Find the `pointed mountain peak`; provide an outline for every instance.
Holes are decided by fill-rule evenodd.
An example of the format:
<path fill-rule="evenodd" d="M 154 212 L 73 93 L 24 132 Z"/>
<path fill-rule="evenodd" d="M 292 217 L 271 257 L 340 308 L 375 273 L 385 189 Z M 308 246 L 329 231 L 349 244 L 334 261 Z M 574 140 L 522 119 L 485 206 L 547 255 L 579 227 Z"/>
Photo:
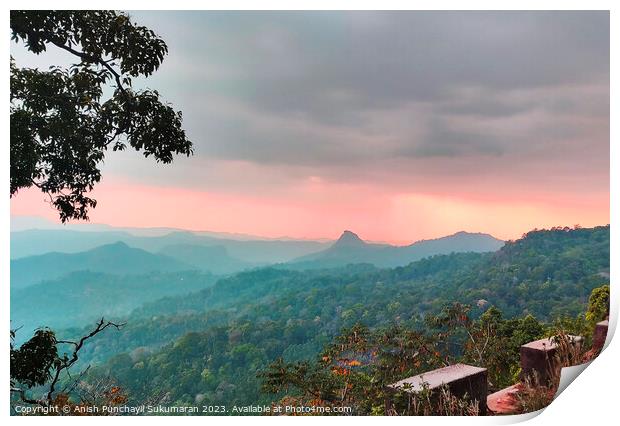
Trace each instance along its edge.
<path fill-rule="evenodd" d="M 345 230 L 333 246 L 347 246 L 364 245 L 365 243 L 358 235 L 350 231 Z"/>

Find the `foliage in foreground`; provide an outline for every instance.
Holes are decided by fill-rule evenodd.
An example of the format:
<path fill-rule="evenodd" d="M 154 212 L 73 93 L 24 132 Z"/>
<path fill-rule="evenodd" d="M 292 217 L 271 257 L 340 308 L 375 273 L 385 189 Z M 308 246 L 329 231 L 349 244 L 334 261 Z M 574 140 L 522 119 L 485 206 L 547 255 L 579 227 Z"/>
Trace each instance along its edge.
<path fill-rule="evenodd" d="M 70 374 L 71 367 L 78 361 L 80 351 L 87 341 L 110 327 L 119 329 L 124 325 L 106 321 L 102 318 L 93 330 L 76 341 L 58 340 L 54 332 L 46 328 L 35 331 L 33 337 L 18 347 L 14 346 L 15 331 L 11 329 L 10 362 L 10 391 L 12 396 L 16 396 L 19 402 L 30 404 L 47 408 L 54 405 L 58 398 L 66 394 L 71 386 L 76 386 Z M 32 396 L 30 391 L 35 388 L 40 397 L 36 398 Z M 71 379 L 69 383 L 62 384 L 61 380 L 67 378 Z M 69 346 L 70 350 L 61 354 L 62 348 Z"/>
<path fill-rule="evenodd" d="M 316 362 L 286 363 L 280 358 L 259 375 L 263 381 L 263 391 L 277 395 L 287 400 L 293 397 L 304 405 L 352 406 L 354 414 L 445 415 L 477 415 L 476 404 L 467 398 L 457 398 L 442 388 L 432 398 L 428 388 L 416 393 L 406 392 L 386 394 L 387 385 L 402 379 L 458 362 L 463 362 L 488 369 L 488 377 L 491 391 L 511 385 L 519 380 L 519 346 L 547 335 L 553 336 L 558 348 L 549 362 L 548 371 L 549 380 L 543 383 L 536 377 L 526 377 L 518 395 L 518 410 L 523 413 L 546 407 L 552 400 L 559 383 L 561 368 L 583 363 L 588 347 L 585 343 L 576 343 L 571 336 L 572 330 L 557 328 L 558 324 L 545 326 L 530 316 L 519 319 L 503 320 L 499 310 L 491 306 L 478 320 L 472 320 L 468 314 L 469 308 L 457 303 L 445 308 L 440 315 L 427 318 L 428 332 L 417 332 L 401 327 L 372 331 L 357 325 L 336 338 Z M 399 402 L 386 413 L 384 403 L 387 397 Z M 596 308 L 597 297 L 590 299 L 588 310 Z M 605 290 L 606 285 L 593 290 L 593 295 Z"/>
<path fill-rule="evenodd" d="M 127 14 L 114 11 L 24 11 L 12 10 L 10 14 L 11 39 L 20 42 L 32 53 L 39 54 L 49 48 L 62 50 L 72 55 L 76 62 L 68 68 L 53 66 L 47 71 L 20 67 L 10 58 L 10 196 L 14 196 L 20 190 L 34 186 L 46 194 L 63 222 L 73 219 L 88 219 L 88 211 L 98 203 L 88 194 L 101 179 L 100 167 L 108 150 L 118 151 L 130 147 L 159 162 L 170 163 L 175 155 L 191 155 L 193 149 L 182 128 L 182 114 L 160 100 L 159 92 L 152 90 L 135 90 L 132 86 L 132 78 L 148 77 L 158 69 L 168 51 L 166 43 L 148 28 L 135 24 Z M 106 98 L 108 88 L 113 94 Z"/>

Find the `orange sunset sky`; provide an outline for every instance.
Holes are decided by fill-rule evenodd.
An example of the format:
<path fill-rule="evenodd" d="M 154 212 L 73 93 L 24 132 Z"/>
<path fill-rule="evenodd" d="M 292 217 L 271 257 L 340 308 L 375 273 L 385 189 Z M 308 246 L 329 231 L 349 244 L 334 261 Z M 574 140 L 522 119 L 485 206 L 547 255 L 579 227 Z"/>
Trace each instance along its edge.
<path fill-rule="evenodd" d="M 103 166 L 103 180 L 93 192 L 99 206 L 90 213 L 92 222 L 135 227 L 167 227 L 241 233 L 270 237 L 335 238 L 346 228 L 369 240 L 404 244 L 461 231 L 486 232 L 503 239 L 513 239 L 534 228 L 580 225 L 591 226 L 609 224 L 609 14 L 602 12 L 304 12 L 300 13 L 198 12 L 133 12 L 135 21 L 154 29 L 167 43 L 170 52 L 157 74 L 137 84 L 156 89 L 183 114 L 186 132 L 195 145 L 195 155 L 163 166 L 132 152 L 110 153 Z M 56 214 L 39 191 L 22 191 L 10 201 L 12 216 L 40 216 L 56 222 Z M 36 57 L 12 43 L 11 52 L 19 66 L 46 67 L 69 59 L 54 49 Z"/>

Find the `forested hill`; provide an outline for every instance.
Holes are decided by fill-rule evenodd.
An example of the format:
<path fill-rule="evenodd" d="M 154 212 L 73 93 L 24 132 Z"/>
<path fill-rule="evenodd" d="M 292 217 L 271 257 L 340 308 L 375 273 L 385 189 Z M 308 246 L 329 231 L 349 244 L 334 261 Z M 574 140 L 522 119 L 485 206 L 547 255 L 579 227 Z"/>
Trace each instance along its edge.
<path fill-rule="evenodd" d="M 11 322 L 13 327 L 19 327 L 22 332 L 18 336 L 18 341 L 28 333 L 38 328 L 46 326 L 54 329 L 70 327 L 75 325 L 92 323 L 104 316 L 108 318 L 125 318 L 131 311 L 145 303 L 154 301 L 166 296 L 186 294 L 197 291 L 215 283 L 216 277 L 210 273 L 194 271 L 160 273 L 154 272 L 138 275 L 118 275 L 84 271 L 69 273 L 60 279 L 46 281 L 21 289 L 11 290 Z"/>
<path fill-rule="evenodd" d="M 266 268 L 240 273 L 228 278 L 219 280 L 216 285 L 195 294 L 191 297 L 177 296 L 150 303 L 134 312 L 142 316 L 158 314 L 198 313 L 210 308 L 236 307 L 274 297 L 280 292 L 293 289 L 297 291 L 313 291 L 328 284 L 351 289 L 363 288 L 370 293 L 388 283 L 398 283 L 405 288 L 415 282 L 415 292 L 423 290 L 425 295 L 446 294 L 467 304 L 482 299 L 501 308 L 511 316 L 531 312 L 542 318 L 557 314 L 563 309 L 573 314 L 579 311 L 581 304 L 573 298 L 588 294 L 588 289 L 579 289 L 585 282 L 606 280 L 609 270 L 609 226 L 588 229 L 556 229 L 548 231 L 533 231 L 516 241 L 511 241 L 495 253 L 465 253 L 435 256 L 393 269 L 378 269 L 370 265 L 362 264 L 324 270 L 299 272 Z M 554 295 L 553 302 L 541 297 L 540 306 L 527 296 L 532 292 Z M 433 299 L 427 297 L 419 301 L 421 308 L 435 304 Z M 347 293 L 338 292 L 334 298 L 348 298 Z M 563 299 L 574 304 L 558 304 L 554 302 Z M 392 292 L 401 292 L 401 287 L 389 287 Z"/>
<path fill-rule="evenodd" d="M 102 361 L 111 356 L 110 361 L 92 370 L 93 375 L 111 375 L 130 391 L 143 395 L 162 390 L 170 391 L 172 402 L 181 403 L 203 398 L 211 404 L 255 403 L 269 399 L 260 393 L 256 373 L 279 356 L 292 360 L 313 358 L 341 329 L 359 323 L 372 327 L 381 327 L 396 323 L 419 327 L 425 314 L 436 313 L 452 301 L 474 305 L 474 317 L 490 306 L 497 306 L 507 318 L 532 313 L 537 319 L 549 321 L 565 315 L 574 316 L 584 311 L 591 289 L 609 281 L 606 274 L 609 270 L 609 226 L 588 229 L 559 229 L 532 232 L 494 253 L 481 254 L 467 253 L 436 256 L 393 269 L 378 269 L 364 265 L 329 270 L 300 272 L 267 268 L 242 273 L 218 281 L 214 286 L 186 297 L 172 297 L 145 306 L 131 316 L 125 329 L 100 336 L 84 349 L 84 361 Z M 82 331 L 64 331 L 62 337 Z"/>
<path fill-rule="evenodd" d="M 125 274 L 140 274 L 157 271 L 164 272 L 189 270 L 196 269 L 196 267 L 164 255 L 150 253 L 144 250 L 130 247 L 121 241 L 105 245 L 80 253 L 61 253 L 55 252 L 11 260 L 11 288 L 20 289 L 45 280 L 52 280 L 77 271 L 88 271 L 104 273 Z"/>

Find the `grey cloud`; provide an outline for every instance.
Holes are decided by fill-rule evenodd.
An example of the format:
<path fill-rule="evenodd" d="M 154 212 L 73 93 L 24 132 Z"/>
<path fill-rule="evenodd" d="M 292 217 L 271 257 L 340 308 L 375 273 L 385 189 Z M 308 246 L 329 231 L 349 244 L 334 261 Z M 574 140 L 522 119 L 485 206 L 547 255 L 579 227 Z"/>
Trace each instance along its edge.
<path fill-rule="evenodd" d="M 373 179 L 391 180 L 407 166 L 396 171 L 385 165 L 395 161 L 414 162 L 464 157 L 473 159 L 456 171 L 462 175 L 480 172 L 495 162 L 526 162 L 554 153 L 554 163 L 577 164 L 586 151 L 597 157 L 588 161 L 608 160 L 609 96 L 609 13 L 603 12 L 247 12 L 133 12 L 136 20 L 160 33 L 171 49 L 161 69 L 143 84 L 156 88 L 183 113 L 185 126 L 196 147 L 199 164 L 224 160 L 238 160 L 269 166 L 310 168 L 318 175 L 347 180 L 366 173 Z M 142 173 L 128 166 L 125 173 Z"/>
<path fill-rule="evenodd" d="M 449 115 L 464 115 L 489 117 L 501 117 L 510 116 L 525 112 L 534 107 L 534 103 L 514 103 L 506 102 L 490 96 L 482 99 L 476 99 L 460 98 L 448 100 L 437 104 L 437 112 Z"/>
<path fill-rule="evenodd" d="M 502 136 L 479 132 L 452 129 L 448 123 L 433 119 L 429 126 L 425 137 L 398 151 L 398 155 L 418 157 L 432 157 L 436 156 L 443 157 L 471 156 L 473 155 L 498 156 L 504 154 L 506 149 L 505 144 L 502 140 Z"/>
<path fill-rule="evenodd" d="M 609 46 L 609 21 L 607 12 L 307 12 L 301 13 L 197 12 L 177 14 L 146 13 L 146 23 L 162 29 L 171 49 L 172 80 L 187 75 L 190 82 L 183 95 L 196 110 L 186 112 L 187 121 L 194 130 L 200 155 L 226 159 L 237 159 L 263 164 L 296 164 L 330 168 L 352 164 L 363 165 L 374 160 L 397 157 L 479 155 L 497 156 L 535 152 L 542 137 L 548 147 L 558 149 L 564 141 L 555 123 L 560 117 L 585 115 L 608 116 Z M 223 97 L 243 105 L 250 112 L 243 115 L 207 113 L 201 104 L 217 103 Z M 523 116 L 535 113 L 547 114 L 549 124 L 520 129 Z M 469 126 L 462 126 L 455 117 L 468 117 Z M 169 31 L 183 22 L 183 33 Z M 410 104 L 422 105 L 421 110 L 408 111 Z M 489 128 L 490 119 L 500 123 Z M 382 124 L 377 118 L 390 116 Z M 581 134 L 591 130 L 585 124 Z"/>
<path fill-rule="evenodd" d="M 182 41 L 174 39 L 170 42 L 197 60 L 197 65 L 207 70 L 211 61 L 228 70 L 230 77 L 223 76 L 212 83 L 243 88 L 232 95 L 254 104 L 258 110 L 267 109 L 283 113 L 303 113 L 312 118 L 336 117 L 348 109 L 393 107 L 413 101 L 433 101 L 447 97 L 453 87 L 478 86 L 501 90 L 584 82 L 608 78 L 609 62 L 609 18 L 606 12 L 358 12 L 251 13 L 196 12 L 190 16 L 202 33 L 188 35 L 200 39 L 199 43 L 188 44 L 185 33 Z M 166 27 L 160 13 L 157 22 Z M 349 96 L 335 97 L 334 93 L 345 93 Z"/>

